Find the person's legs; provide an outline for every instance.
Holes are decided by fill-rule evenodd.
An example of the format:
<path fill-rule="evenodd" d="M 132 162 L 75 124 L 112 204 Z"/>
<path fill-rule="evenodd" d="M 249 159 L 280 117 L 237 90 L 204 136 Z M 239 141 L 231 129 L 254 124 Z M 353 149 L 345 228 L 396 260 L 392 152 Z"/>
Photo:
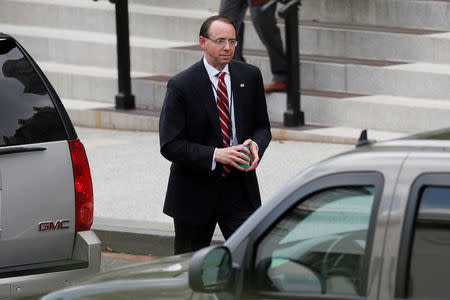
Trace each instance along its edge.
<path fill-rule="evenodd" d="M 253 24 L 257 32 L 259 37 L 267 49 L 269 56 L 271 69 L 274 81 L 287 83 L 287 69 L 288 71 L 287 58 L 283 46 L 280 30 L 277 25 L 275 15 L 276 9 L 276 5 L 272 5 L 268 10 L 264 12 L 261 10 L 261 6 L 251 6 L 250 10 Z"/>
<path fill-rule="evenodd" d="M 217 221 L 225 239 L 228 239 L 255 210 L 249 201 L 242 182 L 239 177 L 235 177 L 224 182 L 220 202 L 220 208 L 217 212 Z"/>
<path fill-rule="evenodd" d="M 239 44 L 236 46 L 234 58 L 241 61 L 245 61 L 242 54 L 244 39 L 243 40 L 244 30 L 244 26 L 243 21 L 248 5 L 247 0 L 221 0 L 219 14 L 227 17 L 231 19 L 235 25 L 236 29 L 236 38 Z"/>
<path fill-rule="evenodd" d="M 255 210 L 250 204 L 248 200 L 244 200 L 239 203 L 235 203 L 233 207 L 234 207 L 234 211 L 231 213 L 220 217 L 218 221 L 219 226 L 223 235 L 226 240 L 247 220 Z"/>
<path fill-rule="evenodd" d="M 186 223 L 182 221 L 174 219 L 175 234 L 174 243 L 174 253 L 175 255 L 198 250 L 205 247 L 209 246 L 211 242 L 214 230 L 216 225 L 216 221 L 212 221 L 207 224 L 198 225 Z"/>

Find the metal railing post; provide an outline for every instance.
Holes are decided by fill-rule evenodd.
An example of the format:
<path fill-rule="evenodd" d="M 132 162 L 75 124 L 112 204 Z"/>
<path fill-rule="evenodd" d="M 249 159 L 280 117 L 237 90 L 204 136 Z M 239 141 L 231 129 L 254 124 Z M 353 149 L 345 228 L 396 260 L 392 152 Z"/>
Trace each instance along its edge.
<path fill-rule="evenodd" d="M 300 79 L 299 45 L 298 16 L 298 11 L 300 3 L 300 0 L 292 0 L 279 9 L 278 14 L 285 19 L 286 48 L 286 52 L 288 61 L 288 73 L 287 96 L 287 109 L 284 115 L 284 125 L 291 127 L 302 125 L 304 125 L 304 114 L 300 109 L 301 96 L 300 91 Z"/>
<path fill-rule="evenodd" d="M 276 5 L 278 1 L 284 4 L 278 11 L 279 16 L 285 19 L 285 30 L 286 52 L 288 67 L 287 98 L 287 108 L 284 114 L 284 118 L 283 122 L 285 126 L 292 127 L 304 125 L 304 114 L 300 109 L 301 98 L 300 89 L 300 73 L 299 50 L 298 12 L 299 7 L 301 4 L 301 0 L 293 0 L 289 1 L 283 0 L 270 0 L 267 4 L 263 5 L 262 10 L 266 9 L 272 5 Z"/>
<path fill-rule="evenodd" d="M 128 12 L 128 0 L 108 0 L 115 5 L 116 28 L 117 46 L 117 57 L 118 79 L 118 93 L 115 98 L 115 105 L 116 109 L 135 109 L 135 98 L 131 91 L 130 61 L 129 25 Z"/>

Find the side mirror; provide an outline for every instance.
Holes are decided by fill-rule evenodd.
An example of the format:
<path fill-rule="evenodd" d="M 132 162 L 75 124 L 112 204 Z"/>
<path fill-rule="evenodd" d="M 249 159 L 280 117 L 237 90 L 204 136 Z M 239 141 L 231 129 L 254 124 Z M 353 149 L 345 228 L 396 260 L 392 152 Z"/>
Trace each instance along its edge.
<path fill-rule="evenodd" d="M 233 276 L 233 272 L 231 254 L 227 247 L 221 246 L 211 246 L 197 251 L 193 256 L 190 263 L 188 274 L 189 284 L 192 290 L 205 293 L 210 293 L 223 291 L 231 283 Z"/>

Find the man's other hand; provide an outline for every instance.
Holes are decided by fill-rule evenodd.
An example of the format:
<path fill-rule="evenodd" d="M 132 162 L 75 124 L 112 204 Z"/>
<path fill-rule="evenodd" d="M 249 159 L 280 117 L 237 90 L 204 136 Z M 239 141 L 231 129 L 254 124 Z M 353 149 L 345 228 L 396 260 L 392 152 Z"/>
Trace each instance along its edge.
<path fill-rule="evenodd" d="M 235 146 L 223 148 L 217 148 L 215 156 L 215 160 L 225 165 L 228 165 L 242 171 L 246 171 L 254 166 L 253 165 L 251 160 L 252 154 L 250 150 L 242 145 L 238 145 L 240 146 Z M 246 164 L 244 165 L 250 164 L 250 167 L 247 169 L 243 168 L 238 164 Z M 239 152 L 241 151 L 245 152 L 245 153 Z M 250 149 L 250 147 L 252 146 L 248 145 Z M 249 156 L 245 154 L 246 152 Z"/>
<path fill-rule="evenodd" d="M 247 139 L 244 143 L 243 145 L 247 145 L 249 147 L 250 153 L 250 166 L 247 170 L 246 168 L 245 171 L 250 171 L 255 170 L 258 165 L 259 161 L 258 147 L 256 143 L 250 139 Z"/>

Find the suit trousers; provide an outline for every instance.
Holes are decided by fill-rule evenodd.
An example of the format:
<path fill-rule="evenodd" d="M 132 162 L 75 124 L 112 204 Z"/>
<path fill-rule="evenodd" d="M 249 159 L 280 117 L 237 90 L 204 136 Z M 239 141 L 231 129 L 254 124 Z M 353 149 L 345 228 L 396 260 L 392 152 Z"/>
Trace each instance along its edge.
<path fill-rule="evenodd" d="M 250 12 L 253 25 L 260 39 L 266 48 L 270 59 L 270 65 L 274 80 L 282 82 L 287 82 L 287 77 L 288 67 L 287 58 L 283 46 L 280 30 L 277 25 L 275 15 L 276 9 L 276 5 L 271 6 L 271 8 L 264 12 L 261 10 L 261 6 L 254 6 L 250 5 Z M 235 52 L 235 57 L 239 59 L 242 55 L 243 35 L 241 31 L 246 10 L 249 6 L 250 0 L 221 0 L 220 9 L 220 14 L 226 16 L 232 20 L 236 26 L 238 43 Z"/>
<path fill-rule="evenodd" d="M 215 210 L 215 214 L 207 224 L 191 224 L 179 219 L 174 219 L 175 234 L 174 245 L 174 254 L 180 254 L 198 250 L 210 245 L 217 223 L 225 239 L 228 239 L 239 227 L 256 209 L 250 203 L 244 190 L 241 182 L 239 176 L 233 176 L 235 169 L 228 176 L 222 179 L 218 179 L 220 189 L 217 193 L 218 195 Z"/>

